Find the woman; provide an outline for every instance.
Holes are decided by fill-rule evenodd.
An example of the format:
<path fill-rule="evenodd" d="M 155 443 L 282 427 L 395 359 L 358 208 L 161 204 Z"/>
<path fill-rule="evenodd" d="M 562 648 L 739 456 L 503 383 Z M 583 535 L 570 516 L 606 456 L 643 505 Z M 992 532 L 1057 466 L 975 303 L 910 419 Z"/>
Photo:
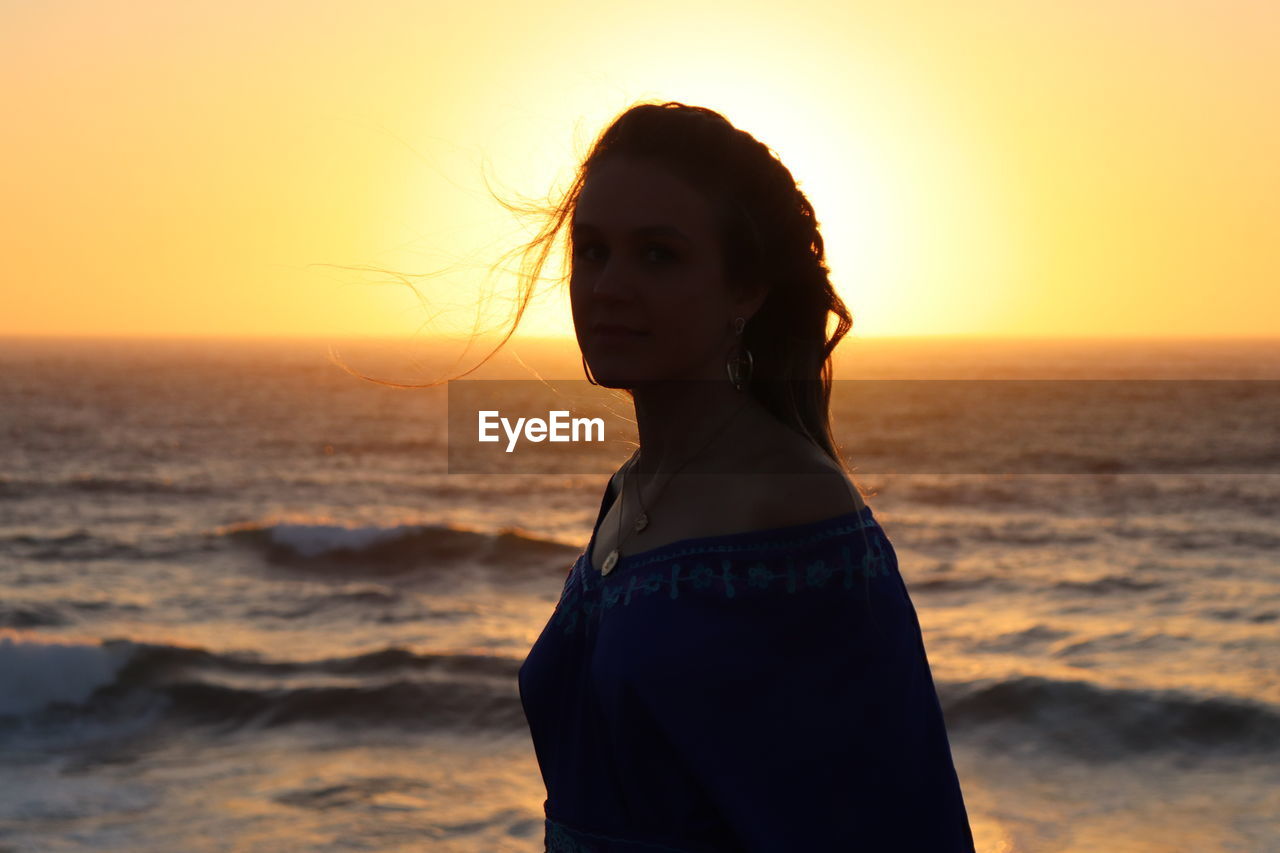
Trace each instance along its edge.
<path fill-rule="evenodd" d="M 669 103 L 636 105 L 617 118 L 592 147 L 544 239 L 568 224 L 573 320 L 588 379 L 632 395 L 640 448 L 613 476 L 605 491 L 590 542 L 569 573 L 557 608 L 520 669 L 518 686 L 544 780 L 548 851 L 973 851 L 973 842 L 915 612 L 899 574 L 893 547 L 849 480 L 833 443 L 828 416 L 831 351 L 850 326 L 849 314 L 831 287 L 813 210 L 787 170 L 767 148 L 711 110 Z"/>

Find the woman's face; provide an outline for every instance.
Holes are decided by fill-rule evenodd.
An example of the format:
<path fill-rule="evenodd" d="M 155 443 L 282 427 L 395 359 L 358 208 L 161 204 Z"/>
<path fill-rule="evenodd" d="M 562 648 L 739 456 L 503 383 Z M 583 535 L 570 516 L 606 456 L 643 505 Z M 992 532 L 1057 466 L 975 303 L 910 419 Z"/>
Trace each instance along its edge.
<path fill-rule="evenodd" d="M 703 195 L 652 161 L 614 156 L 597 163 L 582 187 L 571 226 L 571 301 L 577 341 L 596 380 L 606 387 L 633 387 L 636 383 L 677 379 L 726 379 L 724 360 L 733 342 L 732 319 L 739 315 L 749 319 L 759 302 L 734 298 L 723 281 L 719 239 L 712 209 Z"/>

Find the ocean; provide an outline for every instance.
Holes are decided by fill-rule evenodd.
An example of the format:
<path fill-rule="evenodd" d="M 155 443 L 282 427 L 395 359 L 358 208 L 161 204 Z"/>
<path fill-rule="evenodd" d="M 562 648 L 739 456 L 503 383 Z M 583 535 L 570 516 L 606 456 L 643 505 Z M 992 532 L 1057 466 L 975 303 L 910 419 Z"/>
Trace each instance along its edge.
<path fill-rule="evenodd" d="M 33 339 L 0 340 L 0 851 L 437 851 L 487 853 L 542 850 L 543 787 L 519 701 L 515 673 L 554 609 L 565 575 L 589 537 L 605 482 L 602 474 L 449 473 L 445 387 L 404 389 L 367 382 L 334 362 L 332 341 Z M 836 379 L 890 380 L 900 392 L 916 380 L 947 380 L 948 416 L 929 409 L 937 394 L 834 395 L 834 426 L 878 520 L 892 541 L 921 622 L 978 848 L 983 853 L 1280 851 L 1280 385 L 1280 341 L 861 340 L 844 344 Z M 1101 398 L 1071 397 L 1069 441 L 1044 451 L 996 380 L 1124 380 Z M 344 340 L 336 349 L 350 368 L 396 382 L 424 381 L 454 364 L 448 347 Z M 529 379 L 521 364 L 581 381 L 576 347 L 518 343 L 471 377 Z M 946 438 L 987 432 L 972 417 L 1014 428 L 978 458 Z"/>

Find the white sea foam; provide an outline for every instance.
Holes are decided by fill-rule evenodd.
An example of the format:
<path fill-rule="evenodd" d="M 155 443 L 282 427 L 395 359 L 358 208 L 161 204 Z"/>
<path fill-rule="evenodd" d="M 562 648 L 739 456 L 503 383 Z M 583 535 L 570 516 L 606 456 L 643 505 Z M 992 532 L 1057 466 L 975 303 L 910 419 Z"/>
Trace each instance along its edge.
<path fill-rule="evenodd" d="M 275 545 L 286 547 L 303 557 L 313 557 L 342 550 L 361 551 L 378 544 L 399 539 L 421 530 L 421 526 L 411 525 L 380 526 L 376 525 L 358 526 L 346 526 L 337 524 L 281 523 L 270 527 L 270 542 Z"/>
<path fill-rule="evenodd" d="M 98 688 L 112 682 L 132 652 L 131 648 L 105 647 L 97 644 L 49 643 L 20 636 L 0 636 L 0 715 L 19 715 L 31 713 L 55 702 L 82 703 Z"/>

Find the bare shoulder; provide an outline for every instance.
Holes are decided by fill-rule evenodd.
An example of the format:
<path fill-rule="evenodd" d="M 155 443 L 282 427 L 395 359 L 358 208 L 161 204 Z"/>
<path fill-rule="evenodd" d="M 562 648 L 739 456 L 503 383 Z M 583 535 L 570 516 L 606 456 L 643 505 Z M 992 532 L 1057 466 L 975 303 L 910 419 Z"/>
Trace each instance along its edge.
<path fill-rule="evenodd" d="M 764 455 L 750 486 L 753 529 L 765 529 L 811 523 L 862 510 L 865 505 L 858 491 L 838 464 L 819 449 L 806 443 L 782 448 Z"/>

